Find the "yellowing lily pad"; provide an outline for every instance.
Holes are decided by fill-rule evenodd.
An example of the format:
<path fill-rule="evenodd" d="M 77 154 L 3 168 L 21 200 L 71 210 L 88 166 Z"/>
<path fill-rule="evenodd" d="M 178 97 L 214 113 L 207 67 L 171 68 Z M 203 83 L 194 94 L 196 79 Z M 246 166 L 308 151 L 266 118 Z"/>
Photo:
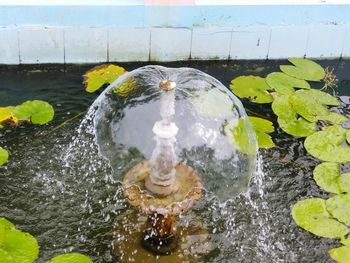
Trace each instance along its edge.
<path fill-rule="evenodd" d="M 304 145 L 308 153 L 317 158 L 324 161 L 331 162 L 341 163 L 350 161 L 350 149 L 349 145 L 345 145 L 346 136 L 347 130 L 337 125 L 326 127 L 321 131 L 315 133 L 307 137 L 304 143 Z"/>
<path fill-rule="evenodd" d="M 134 77 L 128 77 L 128 78 L 121 82 L 115 87 L 113 88 L 113 92 L 119 96 L 122 97 L 128 97 L 133 95 L 136 94 L 139 89 L 139 87 Z"/>
<path fill-rule="evenodd" d="M 327 209 L 330 214 L 339 221 L 349 226 L 350 226 L 350 194 L 340 194 L 332 197 L 327 200 L 326 203 Z"/>
<path fill-rule="evenodd" d="M 8 161 L 9 155 L 7 150 L 1 147 L 0 148 L 0 166 L 5 164 Z"/>
<path fill-rule="evenodd" d="M 33 124 L 41 124 L 39 125 L 45 124 L 52 120 L 54 116 L 54 110 L 52 106 L 48 103 L 44 101 L 38 100 L 32 100 L 34 101 L 29 101 L 25 102 L 20 105 L 15 107 L 13 114 L 18 120 L 28 121 L 32 123 Z"/>
<path fill-rule="evenodd" d="M 343 246 L 329 250 L 328 252 L 331 258 L 337 262 L 338 263 L 349 263 L 350 261 L 350 245 L 348 246 Z"/>
<path fill-rule="evenodd" d="M 310 89 L 310 86 L 308 82 L 304 80 L 298 79 L 281 72 L 274 72 L 267 75 L 266 80 L 267 84 L 272 88 L 280 95 L 286 95 L 295 93 L 295 89 L 293 88 Z"/>
<path fill-rule="evenodd" d="M 17 121 L 15 117 L 13 115 L 13 111 L 15 107 L 11 106 L 7 106 L 9 107 L 0 107 L 0 128 L 4 127 L 1 125 L 4 124 L 6 122 L 10 122 L 17 123 Z"/>
<path fill-rule="evenodd" d="M 241 152 L 246 154 L 251 155 L 255 154 L 257 149 L 256 141 L 254 137 L 252 139 L 252 135 L 249 128 L 249 124 L 247 123 L 247 119 L 240 118 L 238 119 L 234 119 L 229 121 L 225 124 L 224 131 L 225 135 L 229 138 L 231 143 L 234 145 L 237 150 Z"/>
<path fill-rule="evenodd" d="M 49 261 L 47 262 L 50 263 L 93 263 L 91 259 L 89 257 L 82 254 L 76 253 L 66 253 L 68 254 L 64 254 L 56 256 Z"/>
<path fill-rule="evenodd" d="M 325 74 L 325 70 L 318 64 L 315 62 L 308 59 L 300 58 L 288 58 L 289 62 L 290 62 L 295 66 L 289 65 L 281 65 L 280 67 L 281 71 L 285 73 L 290 76 L 300 79 L 312 81 L 319 81 L 324 78 Z"/>
<path fill-rule="evenodd" d="M 311 198 L 297 202 L 292 208 L 292 216 L 297 225 L 302 228 L 318 236 L 328 238 L 343 238 L 350 230 L 344 225 L 331 217 L 329 213 L 326 208 L 326 200 L 319 198 Z"/>
<path fill-rule="evenodd" d="M 123 68 L 115 65 L 109 64 L 103 64 L 105 65 L 100 65 L 95 67 L 88 71 L 83 75 L 86 91 L 92 93 L 96 91 L 106 84 L 110 84 L 127 71 Z"/>
<path fill-rule="evenodd" d="M 325 162 L 320 164 L 314 169 L 313 173 L 313 177 L 319 187 L 320 186 L 323 190 L 331 193 L 340 194 L 346 192 L 350 192 L 350 173 L 340 174 L 340 167 L 338 163 Z"/>
<path fill-rule="evenodd" d="M 316 124 L 308 121 L 301 117 L 298 117 L 297 113 L 290 102 L 290 95 L 283 95 L 277 97 L 272 104 L 272 108 L 274 112 L 278 117 L 278 123 L 281 129 L 287 133 L 294 136 L 299 136 L 303 137 L 308 136 L 316 132 L 317 128 Z"/>
<path fill-rule="evenodd" d="M 272 88 L 266 83 L 265 79 L 257 76 L 239 76 L 231 81 L 230 85 L 230 89 L 240 98 L 246 98 L 253 102 L 258 103 L 269 103 L 273 101 L 273 98 L 269 92 Z"/>
<path fill-rule="evenodd" d="M 274 142 L 272 140 L 271 136 L 266 133 L 270 133 L 274 131 L 273 123 L 267 120 L 261 118 L 255 117 L 248 117 L 248 118 L 250 122 L 251 123 L 256 135 L 259 148 L 270 148 L 275 146 Z"/>

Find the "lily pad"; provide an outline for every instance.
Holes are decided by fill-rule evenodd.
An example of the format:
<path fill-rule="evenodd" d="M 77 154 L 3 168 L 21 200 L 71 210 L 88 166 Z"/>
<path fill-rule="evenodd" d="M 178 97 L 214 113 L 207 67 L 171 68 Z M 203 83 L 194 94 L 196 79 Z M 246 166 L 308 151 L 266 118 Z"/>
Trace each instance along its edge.
<path fill-rule="evenodd" d="M 297 113 L 290 102 L 290 95 L 283 95 L 277 97 L 272 104 L 272 108 L 274 112 L 278 117 L 278 123 L 281 129 L 287 133 L 294 136 L 299 136 L 303 137 L 308 136 L 316 132 L 317 128 L 316 124 L 308 121 L 301 117 L 298 117 Z"/>
<path fill-rule="evenodd" d="M 96 91 L 106 84 L 110 84 L 127 71 L 123 68 L 115 65 L 109 64 L 103 64 L 105 65 L 100 65 L 95 67 L 88 71 L 83 75 L 84 79 L 83 83 L 85 84 L 86 90 L 88 92 L 92 93 Z"/>
<path fill-rule="evenodd" d="M 4 124 L 6 122 L 10 122 L 17 123 L 17 121 L 15 117 L 13 115 L 13 111 L 15 107 L 13 106 L 10 106 L 6 107 L 0 107 L 0 128 L 4 127 L 1 125 Z"/>
<path fill-rule="evenodd" d="M 34 124 L 41 124 L 39 125 L 45 124 L 52 120 L 54 116 L 54 110 L 52 106 L 48 103 L 44 101 L 38 100 L 32 100 L 34 101 L 29 101 L 25 102 L 20 105 L 15 107 L 13 114 L 18 120 L 29 121 Z"/>
<path fill-rule="evenodd" d="M 298 79 L 281 72 L 274 72 L 267 75 L 266 80 L 267 84 L 272 88 L 279 94 L 284 95 L 293 94 L 296 90 L 293 88 L 310 89 L 310 86 L 308 82 L 304 80 Z"/>
<path fill-rule="evenodd" d="M 133 95 L 136 94 L 139 89 L 139 87 L 134 77 L 128 77 L 128 78 L 121 82 L 115 87 L 113 88 L 113 92 L 116 94 L 121 97 L 128 97 Z"/>
<path fill-rule="evenodd" d="M 56 256 L 49 261 L 47 262 L 50 263 L 93 263 L 91 259 L 89 257 L 82 254 L 76 253 L 66 253 L 68 254 L 64 254 Z"/>
<path fill-rule="evenodd" d="M 297 225 L 302 228 L 318 236 L 328 238 L 343 238 L 349 231 L 347 227 L 341 223 L 331 217 L 329 213 L 326 209 L 326 200 L 319 198 L 311 198 L 309 199 L 301 200 L 294 205 L 292 209 L 292 216 Z"/>
<path fill-rule="evenodd" d="M 229 97 L 229 96 L 219 90 L 215 88 L 208 91 L 204 90 L 199 92 L 197 96 L 191 100 L 192 105 L 197 112 L 207 117 L 212 118 L 223 118 L 232 117 L 234 114 L 233 107 L 234 107 L 233 103 Z"/>
<path fill-rule="evenodd" d="M 324 78 L 325 74 L 325 70 L 318 64 L 315 62 L 308 59 L 298 58 L 288 58 L 289 62 L 290 62 L 295 66 L 289 65 L 281 65 L 280 67 L 281 71 L 285 73 L 290 76 L 300 79 L 312 81 L 319 81 Z"/>
<path fill-rule="evenodd" d="M 341 163 L 350 161 L 350 149 L 349 145 L 345 145 L 346 135 L 347 130 L 337 125 L 326 127 L 321 131 L 315 133 L 307 137 L 304 143 L 304 145 L 308 153 L 317 158 L 324 161 L 331 162 Z"/>
<path fill-rule="evenodd" d="M 240 119 L 235 119 L 231 120 L 226 123 L 224 128 L 224 132 L 236 149 L 241 152 L 250 155 L 256 154 L 255 153 L 257 149 L 256 141 L 251 136 L 250 132 L 249 127 L 250 124 L 247 123 L 247 119 L 239 118 Z"/>
<path fill-rule="evenodd" d="M 327 209 L 330 213 L 335 218 L 339 221 L 349 226 L 350 226 L 350 194 L 342 194 L 329 198 L 326 202 Z"/>
<path fill-rule="evenodd" d="M 338 263 L 349 263 L 350 261 L 350 245 L 348 246 L 343 246 L 329 250 L 328 252 L 331 258 L 337 262 Z"/>
<path fill-rule="evenodd" d="M 7 150 L 1 147 L 0 148 L 0 166 L 5 164 L 8 161 L 9 155 Z"/>
<path fill-rule="evenodd" d="M 246 98 L 253 102 L 258 103 L 269 103 L 273 101 L 273 97 L 268 91 L 273 89 L 266 83 L 265 79 L 257 76 L 253 76 L 240 76 L 232 80 L 230 84 L 230 88 L 235 94 L 241 98 Z"/>
<path fill-rule="evenodd" d="M 317 90 L 312 89 L 310 90 L 300 90 L 296 92 L 290 97 L 290 101 L 294 108 L 297 113 L 305 119 L 311 122 L 315 122 L 319 120 L 327 120 L 327 117 L 331 113 L 326 106 L 327 105 L 339 106 L 339 101 L 334 97 L 327 93 Z M 329 121 L 332 121 L 332 116 L 334 119 L 334 114 L 328 118 Z M 348 119 L 344 117 L 340 121 L 345 121 Z"/>
<path fill-rule="evenodd" d="M 313 173 L 313 177 L 319 187 L 320 186 L 323 190 L 331 193 L 340 194 L 346 192 L 350 192 L 350 173 L 340 174 L 340 167 L 338 163 L 325 162 L 320 164 L 314 169 Z"/>
<path fill-rule="evenodd" d="M 341 239 L 341 243 L 346 246 L 350 246 L 350 237 L 346 238 Z"/>
<path fill-rule="evenodd" d="M 273 123 L 267 120 L 261 118 L 255 117 L 248 117 L 248 118 L 250 122 L 251 123 L 256 135 L 259 148 L 270 148 L 275 146 L 274 142 L 272 140 L 271 136 L 266 133 L 270 133 L 274 131 L 274 128 Z"/>
<path fill-rule="evenodd" d="M 349 145 L 350 143 L 350 130 L 348 130 L 346 134 L 346 138 Z"/>
<path fill-rule="evenodd" d="M 3 218 L 0 218 L 0 262 L 31 263 L 37 258 L 39 253 L 39 249 L 38 244 L 35 238 L 29 234 L 15 229 L 12 223 L 7 220 Z"/>

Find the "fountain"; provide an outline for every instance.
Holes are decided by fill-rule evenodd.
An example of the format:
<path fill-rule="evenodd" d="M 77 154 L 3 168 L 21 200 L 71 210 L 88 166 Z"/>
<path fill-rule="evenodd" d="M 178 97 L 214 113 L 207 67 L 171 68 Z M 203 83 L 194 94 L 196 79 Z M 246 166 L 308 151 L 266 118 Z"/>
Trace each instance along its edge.
<path fill-rule="evenodd" d="M 198 70 L 187 68 L 174 69 L 157 66 L 146 66 L 123 75 L 108 87 L 94 103 L 95 114 L 94 120 L 96 139 L 100 154 L 106 158 L 122 182 L 123 193 L 129 204 L 141 213 L 133 216 L 134 224 L 143 213 L 147 218 L 141 227 L 140 240 L 143 249 L 157 255 L 169 255 L 177 252 L 183 239 L 184 226 L 179 225 L 182 230 L 178 233 L 177 218 L 186 214 L 205 194 L 224 202 L 245 190 L 255 169 L 256 151 L 256 140 L 241 102 L 217 80 Z M 134 251 L 134 244 L 126 245 L 124 239 L 122 246 L 124 250 L 129 248 L 131 256 Z M 201 228 L 200 232 L 205 233 L 205 229 Z M 240 141 L 245 138 L 243 145 Z M 129 164 L 124 162 L 130 160 Z M 238 125 L 243 122 L 243 126 Z"/>

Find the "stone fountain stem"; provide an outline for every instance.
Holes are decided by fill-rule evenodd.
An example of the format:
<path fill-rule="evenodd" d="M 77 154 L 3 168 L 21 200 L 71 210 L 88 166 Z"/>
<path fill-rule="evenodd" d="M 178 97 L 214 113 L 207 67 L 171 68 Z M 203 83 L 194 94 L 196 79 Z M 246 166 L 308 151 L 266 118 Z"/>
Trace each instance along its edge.
<path fill-rule="evenodd" d="M 156 142 L 156 146 L 152 154 L 150 161 L 152 165 L 152 170 L 149 179 L 150 183 L 146 183 L 146 187 L 155 194 L 165 195 L 169 195 L 177 190 L 176 183 L 176 171 L 175 167 L 178 162 L 175 150 L 176 140 L 176 136 L 178 132 L 178 128 L 173 120 L 175 113 L 175 83 L 171 81 L 161 81 L 160 86 L 162 93 L 160 99 L 160 114 L 162 119 L 154 124 L 153 131 L 155 135 L 154 138 Z"/>

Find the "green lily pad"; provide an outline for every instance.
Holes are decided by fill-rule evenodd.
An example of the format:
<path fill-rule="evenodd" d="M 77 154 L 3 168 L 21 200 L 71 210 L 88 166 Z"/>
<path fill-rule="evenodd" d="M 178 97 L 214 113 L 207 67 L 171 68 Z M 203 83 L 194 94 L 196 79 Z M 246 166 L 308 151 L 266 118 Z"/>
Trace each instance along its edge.
<path fill-rule="evenodd" d="M 82 254 L 76 253 L 66 253 L 68 254 L 64 254 L 56 256 L 49 261 L 47 262 L 50 263 L 93 263 L 91 259 L 89 257 Z"/>
<path fill-rule="evenodd" d="M 272 140 L 271 136 L 266 133 L 270 133 L 274 131 L 274 128 L 273 123 L 267 120 L 261 118 L 255 117 L 248 117 L 248 118 L 250 122 L 251 123 L 256 135 L 259 148 L 270 148 L 275 146 L 274 142 Z"/>
<path fill-rule="evenodd" d="M 325 162 L 320 164 L 314 169 L 313 173 L 313 177 L 319 187 L 320 187 L 324 190 L 331 193 L 340 194 L 346 192 L 350 192 L 350 173 L 340 174 L 340 167 L 338 163 Z"/>
<path fill-rule="evenodd" d="M 337 125 L 326 127 L 321 131 L 315 133 L 307 137 L 304 143 L 305 148 L 309 154 L 323 161 L 341 163 L 350 161 L 350 149 L 349 145 L 344 145 L 346 138 L 346 134 L 347 130 Z"/>
<path fill-rule="evenodd" d="M 8 161 L 9 155 L 7 150 L 1 147 L 0 148 L 0 166 L 5 164 Z"/>
<path fill-rule="evenodd" d="M 35 238 L 29 234 L 15 229 L 14 225 L 9 221 L 4 218 L 0 217 L 0 262 L 17 263 L 31 263 L 37 258 L 39 253 L 39 249 L 38 244 Z"/>
<path fill-rule="evenodd" d="M 319 198 L 311 198 L 297 202 L 292 208 L 292 216 L 297 225 L 302 228 L 318 236 L 328 238 L 343 238 L 350 230 L 344 225 L 331 217 L 329 213 L 326 209 L 326 200 Z"/>
<path fill-rule="evenodd" d="M 222 92 L 219 89 L 215 88 L 208 91 L 204 90 L 199 91 L 196 97 L 191 100 L 192 105 L 197 112 L 207 117 L 212 118 L 225 118 L 234 116 L 233 107 L 234 107 L 233 103 L 228 95 Z"/>
<path fill-rule="evenodd" d="M 320 116 L 318 116 L 318 120 L 326 121 L 332 124 L 339 124 L 339 125 L 344 123 L 347 122 L 348 118 L 343 115 L 337 113 L 331 112 L 330 111 L 328 115 Z"/>
<path fill-rule="evenodd" d="M 350 237 L 346 238 L 341 239 L 341 243 L 346 246 L 350 246 Z"/>
<path fill-rule="evenodd" d="M 298 58 L 288 58 L 289 62 L 290 62 L 295 66 L 287 65 L 281 65 L 280 67 L 281 71 L 285 73 L 290 76 L 300 79 L 314 81 L 318 81 L 324 78 L 325 74 L 325 70 L 318 64 L 315 62 L 308 59 Z"/>
<path fill-rule="evenodd" d="M 266 83 L 264 78 L 259 77 L 255 76 L 239 76 L 231 81 L 230 88 L 238 97 L 242 98 L 246 98 L 253 102 L 258 103 L 269 103 L 273 101 L 273 97 L 268 91 L 273 89 Z"/>
<path fill-rule="evenodd" d="M 348 130 L 346 134 L 346 139 L 349 145 L 350 143 L 350 130 Z"/>
<path fill-rule="evenodd" d="M 240 118 L 238 119 L 234 119 L 227 122 L 224 127 L 224 131 L 225 135 L 229 138 L 230 142 L 234 145 L 237 150 L 243 153 L 250 155 L 252 155 L 256 153 L 257 147 L 255 139 L 251 137 L 251 133 L 249 128 L 250 126 L 251 125 L 247 123 L 247 119 Z"/>
<path fill-rule="evenodd" d="M 267 84 L 277 92 L 278 94 L 283 95 L 293 94 L 296 90 L 293 88 L 310 89 L 310 86 L 308 82 L 304 80 L 298 79 L 281 72 L 274 72 L 267 75 L 266 80 Z"/>
<path fill-rule="evenodd" d="M 18 106 L 16 106 L 13 112 L 14 116 L 19 120 L 29 121 L 34 124 L 41 124 L 39 125 L 45 124 L 52 120 L 54 116 L 54 110 L 52 106 L 48 103 L 44 101 L 36 100 L 32 100 L 34 101 L 29 101 L 25 102 Z"/>
<path fill-rule="evenodd" d="M 338 263 L 349 263 L 350 261 L 350 245 L 348 246 L 343 246 L 336 248 L 330 249 L 328 252 L 331 258 L 337 262 Z"/>
<path fill-rule="evenodd" d="M 105 65 L 100 65 L 95 67 L 88 71 L 83 75 L 84 79 L 83 83 L 85 84 L 86 91 L 90 93 L 92 93 L 96 91 L 106 84 L 110 84 L 127 71 L 123 68 L 115 65 L 109 64 L 103 64 Z"/>
<path fill-rule="evenodd" d="M 317 90 L 312 89 L 310 90 L 300 90 L 296 92 L 290 97 L 290 101 L 293 107 L 297 113 L 305 119 L 311 122 L 315 122 L 319 120 L 326 120 L 330 112 L 326 106 L 327 105 L 331 105 L 335 106 L 339 105 L 339 101 L 334 97 L 327 93 Z M 332 121 L 332 116 L 334 119 L 334 112 L 328 119 L 330 121 Z M 344 122 L 348 119 L 344 117 L 340 121 Z"/>
<path fill-rule="evenodd" d="M 303 137 L 308 136 L 316 132 L 317 128 L 316 124 L 308 121 L 301 117 L 298 117 L 297 113 L 290 102 L 290 95 L 283 95 L 277 97 L 272 104 L 272 108 L 274 112 L 278 117 L 278 123 L 281 129 L 287 133 L 294 136 L 299 136 Z"/>
<path fill-rule="evenodd" d="M 350 226 L 350 194 L 339 194 L 328 199 L 326 202 L 327 209 L 330 213 L 335 218 L 339 221 L 349 226 Z"/>
<path fill-rule="evenodd" d="M 2 217 L 0 217 L 0 226 L 3 226 L 5 230 L 8 230 L 15 229 L 15 227 L 13 223 L 6 219 Z"/>

